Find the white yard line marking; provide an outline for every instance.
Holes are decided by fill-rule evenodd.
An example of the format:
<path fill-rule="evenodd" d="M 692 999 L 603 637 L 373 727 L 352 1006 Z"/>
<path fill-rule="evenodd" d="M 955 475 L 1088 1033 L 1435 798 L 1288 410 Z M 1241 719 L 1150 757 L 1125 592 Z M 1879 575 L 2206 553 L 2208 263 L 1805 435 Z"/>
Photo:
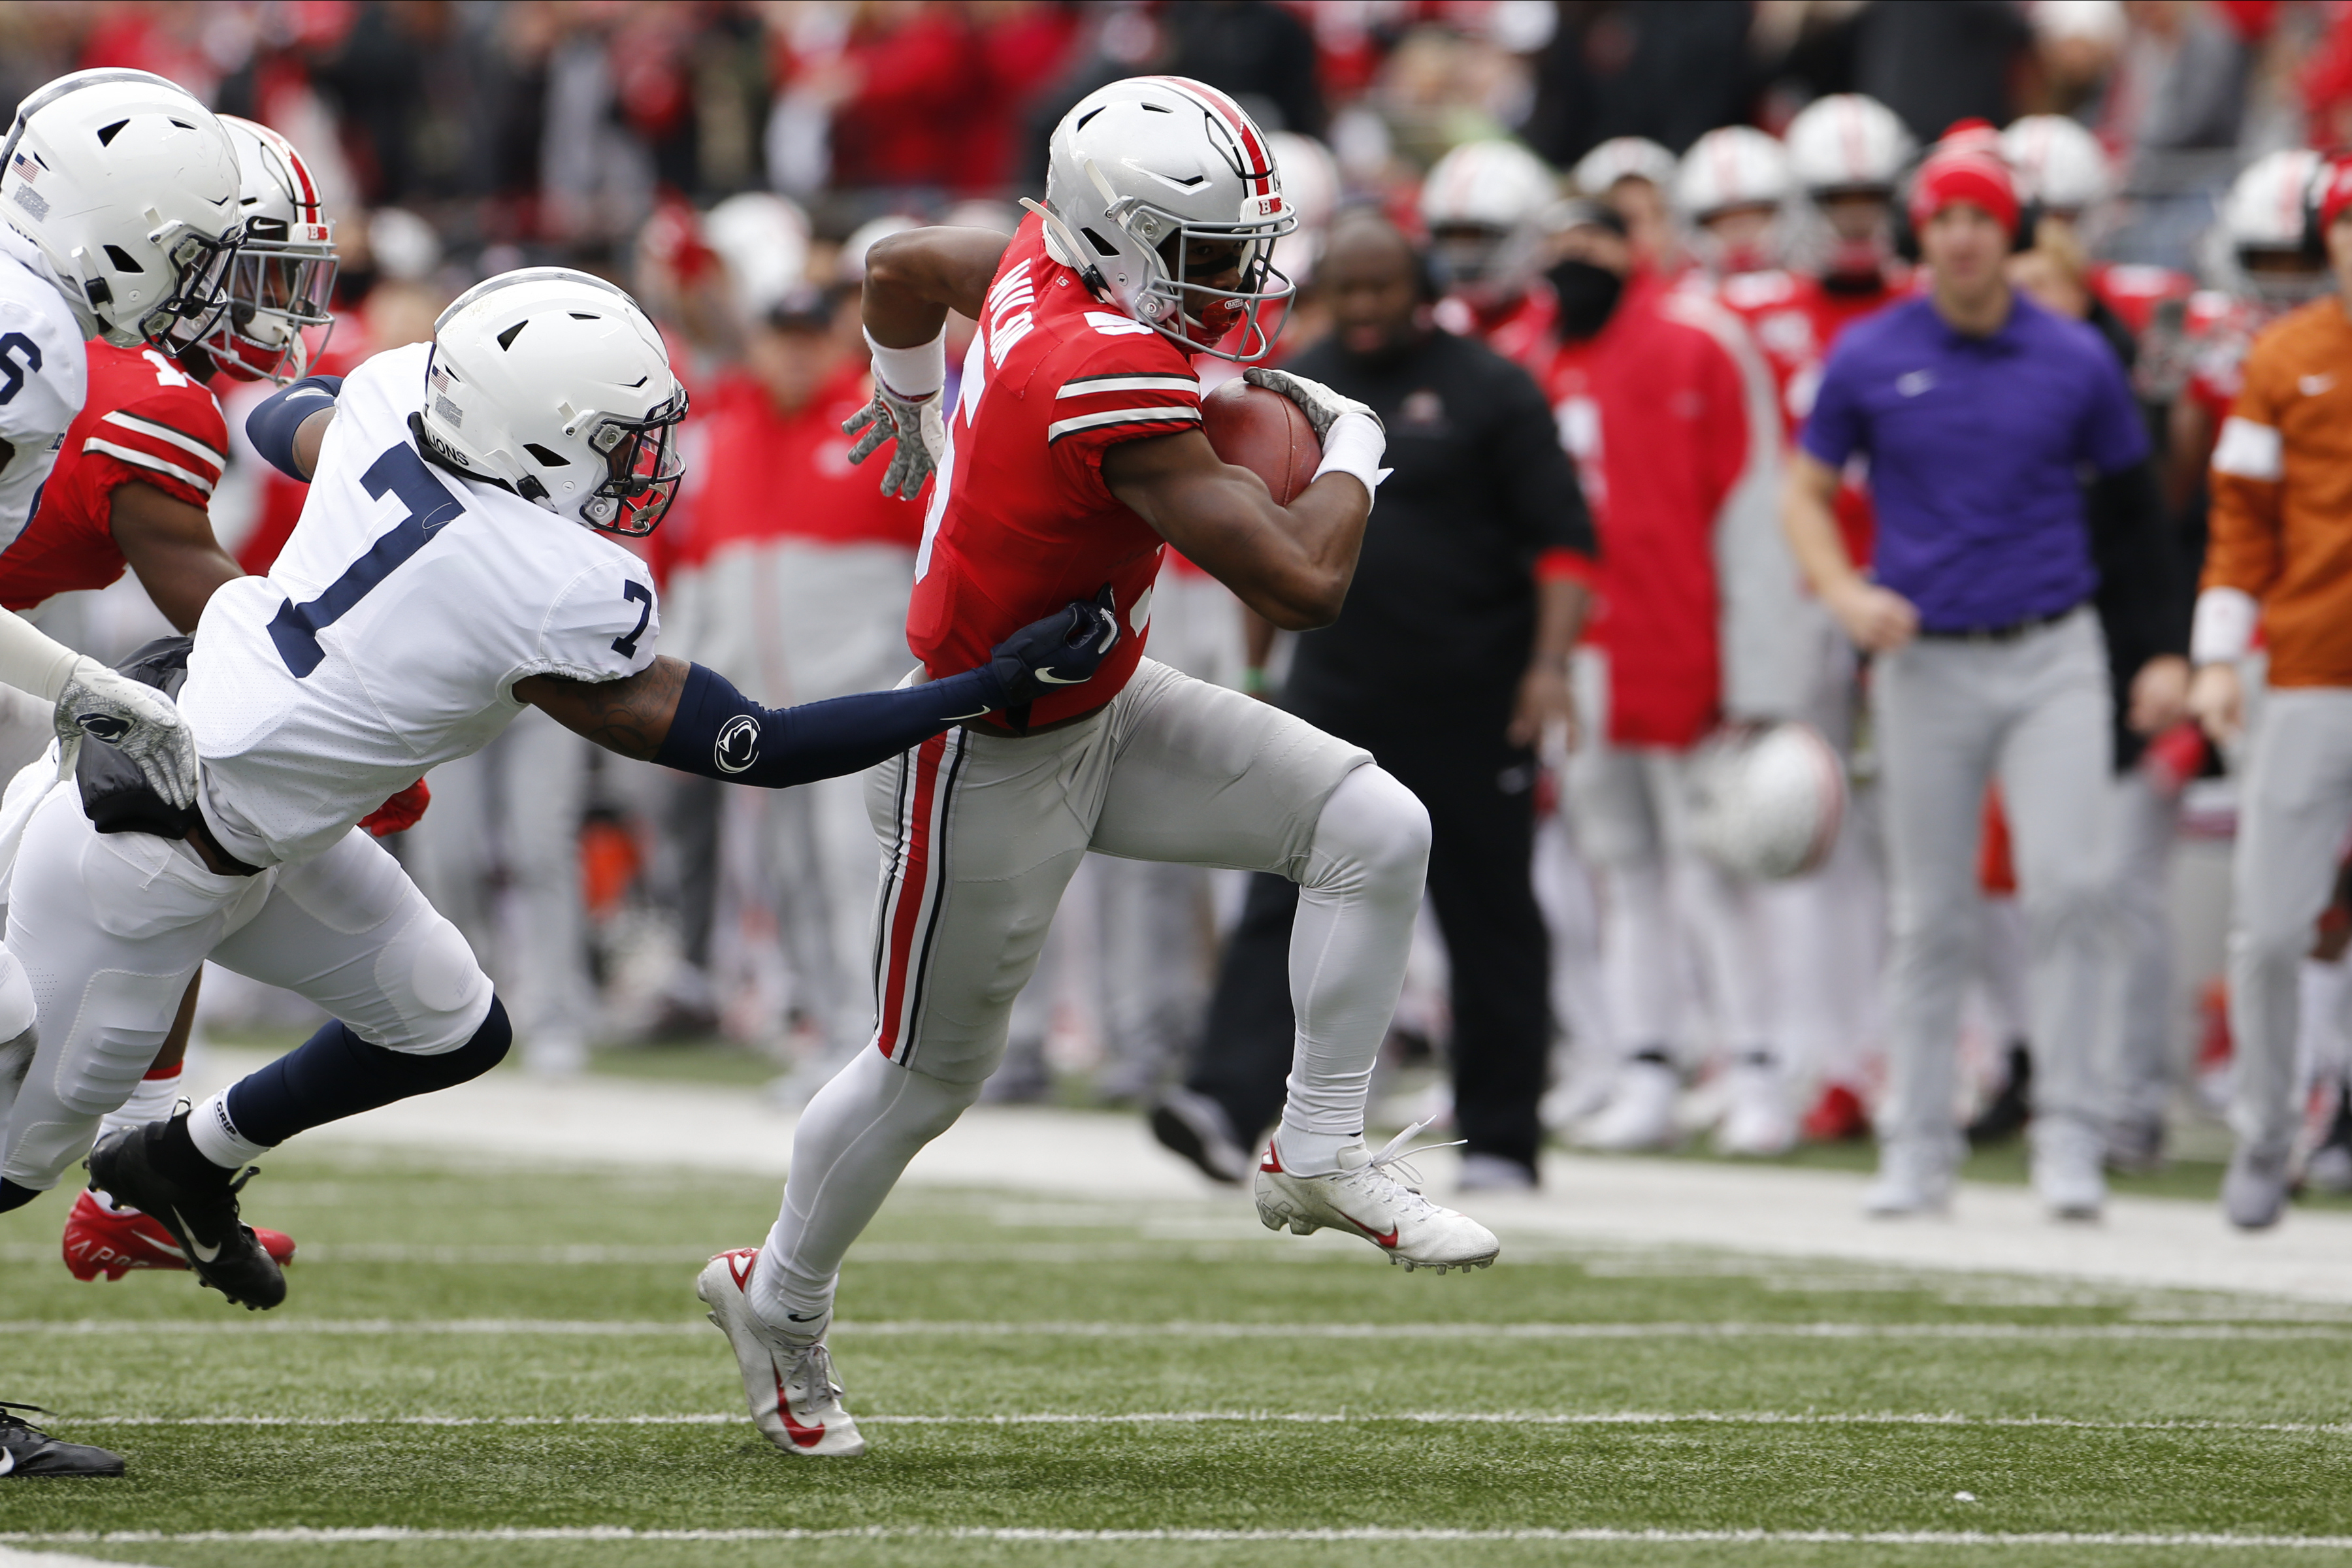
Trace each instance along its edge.
<path fill-rule="evenodd" d="M 860 1425 L 929 1426 L 1101 1426 L 1214 1424 L 1360 1425 L 1388 1423 L 1513 1426 L 1591 1426 L 1696 1425 L 1738 1426 L 1922 1426 L 1975 1428 L 2045 1428 L 2088 1431 L 2177 1433 L 2232 1432 L 2329 1436 L 2352 1434 L 2352 1423 L 2254 1422 L 2209 1419 L 2110 1420 L 2058 1416 L 1981 1416 L 1958 1413 L 1855 1412 L 1391 1412 L 1171 1411 L 1107 1414 L 1043 1413 L 960 1415 L 858 1415 Z M 383 1426 L 436 1427 L 561 1426 L 698 1426 L 747 1423 L 749 1415 L 728 1413 L 677 1413 L 609 1415 L 362 1415 L 320 1416 L 112 1415 L 73 1418 L 75 1425 L 121 1427 L 338 1427 Z"/>
<path fill-rule="evenodd" d="M 33 1544 L 331 1544 L 383 1542 L 739 1542 L 850 1541 L 963 1541 L 1045 1544 L 1146 1543 L 1552 1542 L 1668 1544 L 1686 1543 L 2180 1549 L 2352 1549 L 2352 1535 L 2314 1536 L 2207 1533 L 1772 1531 L 1579 1528 L 1460 1529 L 1386 1528 L 1225 1530 L 1206 1529 L 1073 1530 L 1045 1528 L 874 1527 L 824 1530 L 760 1528 L 667 1530 L 599 1526 L 448 1530 L 383 1526 L 337 1529 L 292 1528 L 227 1531 L 7 1532 L 0 1542 Z"/>
<path fill-rule="evenodd" d="M 2341 1342 L 2352 1338 L 2352 1324 L 2187 1323 L 2027 1324 L 2001 1323 L 1741 1322 L 1389 1323 L 1172 1321 L 1169 1322 L 1069 1321 L 846 1321 L 834 1324 L 833 1333 L 850 1337 L 1096 1339 L 1558 1341 L 1722 1340 L 1940 1341 L 2012 1342 Z M 247 1335 L 515 1335 L 612 1337 L 704 1336 L 702 1321 L 490 1319 L 487 1320 L 291 1319 L 0 1321 L 0 1335 L 116 1336 Z"/>

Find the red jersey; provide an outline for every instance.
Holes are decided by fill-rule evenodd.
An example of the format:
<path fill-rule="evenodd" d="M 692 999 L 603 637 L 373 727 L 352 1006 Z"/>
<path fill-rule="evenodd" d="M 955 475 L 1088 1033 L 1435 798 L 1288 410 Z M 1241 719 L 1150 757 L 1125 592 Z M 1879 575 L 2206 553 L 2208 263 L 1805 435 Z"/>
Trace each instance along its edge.
<path fill-rule="evenodd" d="M 914 549 L 921 532 L 922 512 L 916 501 L 884 496 L 869 471 L 850 465 L 841 427 L 870 400 L 866 365 L 856 357 L 843 363 L 800 411 L 782 414 L 763 388 L 746 375 L 721 377 L 709 392 L 698 459 L 707 470 L 698 491 L 690 558 L 700 563 L 733 541 L 790 538 L 836 545 L 879 543 Z"/>
<path fill-rule="evenodd" d="M 1459 298 L 1451 296 L 1439 302 L 1434 318 L 1440 326 L 1458 335 L 1476 337 L 1500 355 L 1539 375 L 1553 353 L 1559 312 L 1558 297 L 1549 282 L 1538 279 L 1508 304 L 1491 313 L 1475 312 Z"/>
<path fill-rule="evenodd" d="M 2182 328 L 2191 363 L 2184 391 L 2210 415 L 2211 427 L 2218 432 L 2242 388 L 2244 361 L 2255 337 L 2273 321 L 2286 313 L 2285 309 L 2212 291 L 2200 291 L 2190 298 L 2184 314 Z"/>
<path fill-rule="evenodd" d="M 1693 744 L 1715 723 L 1723 701 L 1721 600 L 1716 575 L 1717 536 L 1728 501 L 1771 462 L 1780 438 L 1766 374 L 1736 321 L 1706 298 L 1653 276 L 1636 276 L 1605 327 L 1590 343 L 1569 346 L 1547 380 L 1565 445 L 1580 463 L 1601 543 L 1594 640 L 1610 653 L 1609 733 L 1615 743 L 1680 748 Z"/>
<path fill-rule="evenodd" d="M 33 518 L 0 554 L 0 605 L 21 612 L 63 592 L 102 588 L 121 577 L 127 563 L 110 531 L 110 502 L 118 487 L 142 482 L 192 506 L 205 510 L 226 466 L 228 433 L 213 394 L 157 349 L 121 349 L 93 340 L 87 348 L 88 392 L 83 409 L 71 424 Z"/>
<path fill-rule="evenodd" d="M 1089 680 L 1036 701 L 1032 724 L 1083 714 L 1108 702 L 1122 689 L 1141 657 L 1148 630 L 1150 594 L 1166 548 L 1160 535 L 1108 491 L 1099 469 L 1104 452 L 1117 443 L 1200 427 L 1200 384 L 1186 353 L 1172 341 L 1094 297 L 1072 271 L 1046 255 L 1039 218 L 1031 214 L 1008 247 L 986 298 L 981 328 L 967 356 L 957 406 L 948 422 L 949 447 L 929 497 L 908 625 L 908 645 L 935 678 L 984 663 L 993 646 L 1016 630 L 1109 584 L 1127 633 Z"/>
<path fill-rule="evenodd" d="M 240 567 L 250 574 L 266 574 L 287 542 L 306 502 L 309 486 L 282 473 L 271 464 L 260 463 L 260 500 L 255 520 L 235 552 Z M 375 352 L 363 312 L 339 311 L 323 350 L 317 349 L 314 336 L 312 359 L 308 374 L 346 375 Z M 275 390 L 261 383 L 257 389 L 265 395 Z"/>
<path fill-rule="evenodd" d="M 2195 289 L 2194 280 L 2186 275 L 2165 268 L 2137 264 L 2103 263 L 2092 266 L 2086 282 L 2091 291 L 2116 315 L 2137 341 L 2146 336 L 2159 306 L 2169 300 L 2188 299 Z"/>

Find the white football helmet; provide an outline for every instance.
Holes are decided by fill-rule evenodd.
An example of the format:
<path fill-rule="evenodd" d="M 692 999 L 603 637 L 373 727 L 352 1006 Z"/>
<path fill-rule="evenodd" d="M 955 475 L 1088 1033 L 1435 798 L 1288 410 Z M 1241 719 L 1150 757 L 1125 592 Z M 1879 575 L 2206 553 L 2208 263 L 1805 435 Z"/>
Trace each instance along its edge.
<path fill-rule="evenodd" d="M 1283 180 L 1285 195 L 1299 222 L 1296 232 L 1276 242 L 1274 258 L 1276 268 L 1303 287 L 1309 279 L 1320 253 L 1323 235 L 1338 207 L 1344 184 L 1336 158 L 1319 141 L 1296 132 L 1276 132 L 1267 140 Z"/>
<path fill-rule="evenodd" d="M 123 348 L 147 343 L 173 353 L 202 339 L 226 306 L 226 279 L 243 234 L 238 207 L 241 182 L 236 150 L 215 117 L 183 89 L 150 72 L 111 68 L 78 71 L 51 81 L 22 100 L 0 155 L 0 216 L 37 247 L 58 277 L 84 331 Z"/>
<path fill-rule="evenodd" d="M 2021 197 L 2039 204 L 2045 211 L 2076 217 L 2104 200 L 2114 188 L 2110 161 L 2094 135 L 2078 121 L 2062 115 L 2040 114 L 2019 118 L 2000 133 L 2000 153 L 2016 173 Z"/>
<path fill-rule="evenodd" d="M 236 380 L 289 382 L 305 374 L 314 353 L 323 350 L 334 321 L 329 304 L 339 265 L 331 223 L 322 215 L 318 184 L 296 148 L 276 131 L 237 116 L 219 117 L 237 153 L 243 182 L 239 205 L 246 235 L 229 276 L 229 306 L 200 344 L 220 371 Z M 322 325 L 330 329 L 315 346 L 306 343 L 304 331 Z"/>
<path fill-rule="evenodd" d="M 1899 117 L 1879 101 L 1861 94 L 1834 94 L 1817 99 L 1796 114 L 1788 126 L 1784 144 L 1795 182 L 1817 200 L 1837 195 L 1891 195 L 1901 171 L 1916 152 L 1916 141 Z"/>
<path fill-rule="evenodd" d="M 1431 237 L 1433 254 L 1446 285 L 1456 293 L 1494 298 L 1514 297 L 1537 272 L 1544 251 L 1538 219 L 1559 199 L 1559 183 L 1549 167 L 1526 147 L 1505 140 L 1482 140 L 1459 144 L 1438 160 L 1421 186 L 1420 213 Z"/>
<path fill-rule="evenodd" d="M 1677 168 L 1676 158 L 1666 147 L 1644 138 L 1627 136 L 1606 140 L 1588 153 L 1573 168 L 1570 180 L 1580 194 L 1597 199 L 1603 197 L 1621 181 L 1633 178 L 1651 184 L 1664 193 L 1673 190 Z"/>
<path fill-rule="evenodd" d="M 2323 154 L 2305 149 L 2285 149 L 2269 153 L 2247 166 L 2233 181 L 2221 205 L 2221 220 L 2208 234 L 2204 259 L 2210 281 L 2231 294 L 2276 305 L 2293 305 L 2315 298 L 2334 287 L 2324 256 L 2306 246 L 2315 184 L 2326 165 Z"/>
<path fill-rule="evenodd" d="M 606 281 L 569 268 L 544 266 L 507 272 L 477 284 L 451 304 L 436 321 L 419 429 L 430 454 L 469 477 L 493 480 L 552 512 L 602 531 L 633 538 L 652 532 L 674 500 L 684 468 L 675 437 L 688 404 L 656 328 L 625 292 Z"/>
<path fill-rule="evenodd" d="M 723 260 L 735 306 L 744 320 L 756 320 L 804 281 L 811 230 L 803 210 L 787 198 L 764 192 L 744 192 L 718 202 L 700 220 L 704 242 Z"/>
<path fill-rule="evenodd" d="M 1835 752 L 1815 730 L 1798 721 L 1724 730 L 1701 744 L 1689 776 L 1692 844 L 1727 872 L 1743 879 L 1770 880 L 1796 877 L 1819 868 L 1833 846 L 1846 804 L 1845 774 Z"/>
<path fill-rule="evenodd" d="M 1265 305 L 1289 298 L 1294 286 L 1271 265 L 1274 243 L 1297 228 L 1268 142 L 1247 114 L 1223 92 L 1190 79 L 1155 75 L 1116 81 L 1084 97 L 1057 125 L 1050 139 L 1046 202 L 1023 202 L 1044 217 L 1048 253 L 1129 316 L 1192 351 L 1247 364 L 1264 359 L 1274 342 L 1260 316 Z M 1237 264 L 1238 275 L 1232 287 L 1212 287 L 1187 277 L 1203 263 L 1201 247 L 1210 247 L 1216 277 Z M 1232 351 L 1216 346 L 1239 331 L 1239 342 Z"/>
<path fill-rule="evenodd" d="M 1791 189 L 1790 161 L 1781 144 L 1770 135 L 1748 126 L 1730 126 L 1710 131 L 1696 140 L 1681 161 L 1673 187 L 1676 204 L 1686 217 L 1699 224 L 1726 210 L 1740 207 L 1776 207 L 1788 199 Z"/>

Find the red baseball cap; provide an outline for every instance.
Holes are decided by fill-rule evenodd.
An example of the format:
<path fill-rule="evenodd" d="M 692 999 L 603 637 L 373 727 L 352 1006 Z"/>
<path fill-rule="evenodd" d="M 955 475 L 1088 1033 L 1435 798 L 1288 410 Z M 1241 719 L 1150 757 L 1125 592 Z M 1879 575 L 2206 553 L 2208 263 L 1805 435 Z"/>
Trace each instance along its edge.
<path fill-rule="evenodd" d="M 1910 196 L 1909 214 L 1914 228 L 1923 229 L 1944 206 L 1961 201 L 1972 203 L 1994 216 L 2005 228 L 2014 234 L 2020 218 L 2020 204 L 2012 174 L 2000 153 L 1997 132 L 1980 120 L 1957 121 L 1929 153 L 1918 169 Z"/>

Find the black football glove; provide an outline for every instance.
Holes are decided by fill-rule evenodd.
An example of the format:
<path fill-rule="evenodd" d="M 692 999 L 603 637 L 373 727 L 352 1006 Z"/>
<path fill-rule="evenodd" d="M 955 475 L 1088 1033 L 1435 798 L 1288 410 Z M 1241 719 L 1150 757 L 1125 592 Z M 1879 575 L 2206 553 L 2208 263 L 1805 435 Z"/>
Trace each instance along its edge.
<path fill-rule="evenodd" d="M 1121 635 L 1111 588 L 1106 584 L 1092 603 L 1073 601 L 1061 611 L 1020 629 L 993 648 L 989 668 L 1003 690 L 1003 706 L 1008 710 L 1021 709 L 1058 689 L 1089 680 Z"/>

